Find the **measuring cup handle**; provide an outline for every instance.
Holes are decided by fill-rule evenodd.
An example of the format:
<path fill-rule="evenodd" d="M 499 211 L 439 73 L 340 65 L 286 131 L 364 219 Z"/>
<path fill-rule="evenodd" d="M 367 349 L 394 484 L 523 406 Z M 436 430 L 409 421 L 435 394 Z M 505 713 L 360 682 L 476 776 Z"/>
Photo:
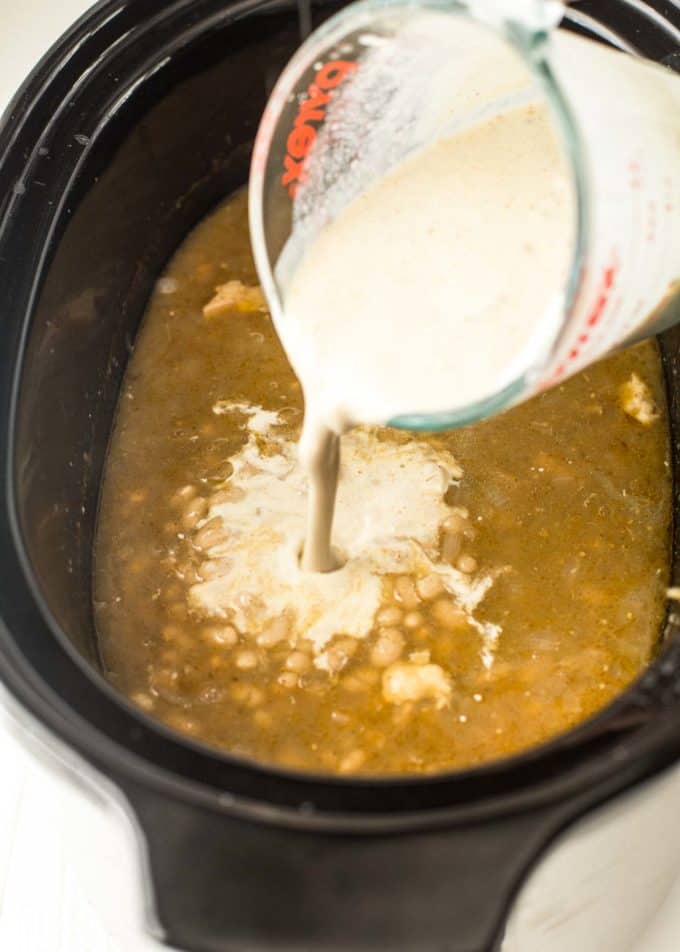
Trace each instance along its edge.
<path fill-rule="evenodd" d="M 313 819 L 306 825 L 270 811 L 236 813 L 227 808 L 210 808 L 139 789 L 128 793 L 145 837 L 156 916 L 169 946 L 192 952 L 218 952 L 225 949 L 254 952 L 276 949 L 325 950 L 366 950 L 474 952 L 499 952 L 506 918 L 519 887 L 563 822 L 562 811 L 533 812 L 485 822 L 454 825 L 425 813 L 384 830 L 374 820 L 374 829 L 342 826 L 344 821 Z"/>

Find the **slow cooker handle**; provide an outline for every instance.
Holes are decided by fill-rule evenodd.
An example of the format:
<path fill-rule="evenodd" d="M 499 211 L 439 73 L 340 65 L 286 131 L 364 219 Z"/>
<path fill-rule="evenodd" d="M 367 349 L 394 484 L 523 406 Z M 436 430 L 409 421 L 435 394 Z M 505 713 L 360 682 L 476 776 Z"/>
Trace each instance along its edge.
<path fill-rule="evenodd" d="M 571 817 L 564 815 L 567 805 L 483 823 L 378 833 L 329 831 L 271 822 L 271 818 L 233 814 L 218 807 L 206 808 L 137 788 L 127 792 L 144 834 L 156 917 L 168 945 L 188 952 L 267 952 L 271 950 L 355 950 L 359 952 L 389 948 L 392 952 L 445 949 L 449 952 L 500 952 L 506 919 L 518 889 L 555 834 Z"/>

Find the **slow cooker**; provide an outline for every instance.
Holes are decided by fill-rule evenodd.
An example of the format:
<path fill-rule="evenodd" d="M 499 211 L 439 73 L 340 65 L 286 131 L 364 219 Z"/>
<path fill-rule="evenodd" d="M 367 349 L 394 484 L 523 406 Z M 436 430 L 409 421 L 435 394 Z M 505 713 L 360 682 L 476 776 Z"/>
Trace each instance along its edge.
<path fill-rule="evenodd" d="M 92 613 L 92 554 L 101 477 L 121 380 L 151 288 L 170 255 L 194 223 L 246 180 L 252 142 L 267 94 L 298 42 L 308 11 L 281 0 L 103 0 L 73 27 L 43 59 L 13 101 L 0 128 L 0 282 L 4 331 L 0 340 L 0 551 L 0 671 L 5 705 L 16 730 L 52 773 L 63 780 L 63 833 L 84 887 L 125 952 L 156 947 L 157 940 L 185 952 L 273 950 L 401 950 L 464 952 L 619 952 L 631 949 L 680 872 L 680 638 L 680 614 L 669 611 L 659 658 L 615 703 L 572 732 L 516 757 L 459 773 L 403 779 L 336 778 L 268 767 L 213 751 L 158 724 L 117 694 L 102 674 Z M 674 0 L 596 0 L 571 4 L 562 26 L 674 67 L 680 67 L 680 9 Z M 661 337 L 677 473 L 680 426 L 680 332 L 675 328 Z M 311 8 L 317 23 L 340 5 L 318 1 Z M 680 548 L 676 525 L 673 572 L 680 574 Z"/>

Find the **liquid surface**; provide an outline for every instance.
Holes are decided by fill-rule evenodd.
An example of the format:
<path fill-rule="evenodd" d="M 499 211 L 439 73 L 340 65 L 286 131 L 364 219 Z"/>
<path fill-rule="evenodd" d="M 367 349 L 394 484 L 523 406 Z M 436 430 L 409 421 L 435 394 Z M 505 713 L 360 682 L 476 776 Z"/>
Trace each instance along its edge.
<path fill-rule="evenodd" d="M 154 294 L 126 376 L 103 489 L 95 578 L 96 613 L 104 658 L 111 681 L 149 713 L 182 732 L 246 757 L 317 770 L 378 773 L 429 772 L 479 763 L 524 749 L 576 724 L 606 704 L 645 667 L 655 649 L 663 616 L 669 559 L 670 479 L 663 390 L 657 352 L 651 343 L 623 353 L 525 405 L 470 429 L 426 437 L 367 427 L 344 436 L 335 533 L 345 567 L 326 576 L 300 572 L 297 559 L 305 531 L 306 481 L 294 458 L 302 417 L 301 389 L 283 353 L 254 280 L 243 195 L 204 221 L 179 251 Z"/>
<path fill-rule="evenodd" d="M 566 285 L 573 240 L 573 199 L 568 170 L 545 106 L 524 106 L 479 123 L 418 153 L 367 190 L 320 233 L 296 270 L 285 294 L 279 332 L 304 389 L 306 405 L 301 457 L 310 478 L 309 537 L 303 562 L 308 569 L 324 571 L 334 565 L 329 543 L 339 447 L 334 435 L 357 423 L 383 423 L 404 414 L 438 412 L 465 407 L 499 392 L 542 358 L 555 333 L 561 310 L 561 289 Z"/>

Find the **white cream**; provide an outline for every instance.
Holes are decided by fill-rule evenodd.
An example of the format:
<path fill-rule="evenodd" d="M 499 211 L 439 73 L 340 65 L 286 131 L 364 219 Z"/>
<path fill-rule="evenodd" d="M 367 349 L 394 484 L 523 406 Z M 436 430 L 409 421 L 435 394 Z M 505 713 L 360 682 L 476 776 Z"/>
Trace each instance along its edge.
<path fill-rule="evenodd" d="M 322 231 L 306 253 L 286 289 L 279 332 L 303 386 L 307 408 L 299 455 L 310 479 L 308 527 L 303 563 L 308 570 L 327 571 L 337 564 L 330 542 L 339 450 L 337 434 L 358 423 L 384 423 L 400 415 L 458 410 L 498 393 L 545 356 L 561 312 L 574 235 L 574 203 L 568 167 L 545 107 L 523 106 L 484 121 L 431 146 L 406 161 L 353 202 Z M 375 493 L 363 501 L 368 509 L 374 504 Z"/>
<path fill-rule="evenodd" d="M 405 443 L 384 440 L 372 429 L 354 429 L 343 438 L 343 451 L 338 490 L 335 545 L 343 564 L 337 571 L 324 574 L 302 571 L 298 557 L 305 536 L 307 477 L 297 464 L 295 442 L 280 435 L 278 414 L 249 404 L 220 402 L 220 412 L 245 414 L 249 431 L 248 443 L 230 459 L 234 468 L 225 493 L 220 492 L 198 529 L 218 516 L 223 532 L 204 549 L 204 562 L 219 566 L 217 574 L 191 588 L 192 607 L 210 617 L 227 619 L 252 640 L 282 616 L 287 617 L 290 643 L 306 639 L 313 647 L 319 667 L 324 667 L 324 649 L 336 634 L 362 639 L 370 632 L 382 602 L 382 575 L 389 573 L 439 574 L 446 590 L 453 594 L 480 634 L 480 652 L 488 651 L 498 633 L 496 627 L 475 622 L 472 614 L 493 582 L 490 575 L 468 576 L 437 560 L 440 527 L 453 510 L 443 501 L 448 488 L 462 477 L 461 469 L 451 454 L 414 438 Z"/>
<path fill-rule="evenodd" d="M 448 139 L 441 140 L 403 163 L 346 208 L 314 241 L 295 272 L 286 291 L 280 331 L 314 414 L 336 431 L 357 423 L 384 423 L 400 414 L 456 410 L 498 392 L 544 350 L 556 323 L 570 263 L 574 229 L 574 206 L 570 174 L 545 107 L 527 105 L 482 122 Z"/>
<path fill-rule="evenodd" d="M 191 589 L 193 606 L 208 616 L 229 619 L 243 634 L 255 639 L 282 621 L 290 642 L 311 641 L 318 668 L 327 666 L 326 649 L 335 635 L 363 638 L 372 630 L 382 599 L 383 574 L 437 575 L 480 634 L 480 657 L 490 667 L 500 628 L 474 619 L 474 611 L 493 582 L 490 575 L 469 576 L 437 560 L 440 529 L 452 510 L 443 500 L 450 485 L 463 475 L 453 456 L 415 438 L 403 443 L 381 439 L 374 429 L 353 429 L 343 437 L 340 461 L 339 434 L 359 423 L 383 423 L 397 415 L 459 408 L 497 392 L 534 360 L 546 342 L 568 269 L 573 230 L 571 187 L 562 154 L 545 112 L 524 107 L 482 123 L 411 158 L 347 208 L 318 238 L 294 274 L 284 302 L 283 340 L 305 391 L 306 413 L 298 467 L 295 444 L 280 434 L 278 415 L 259 406 L 218 401 L 214 413 L 243 413 L 248 419 L 249 441 L 234 457 L 228 492 L 214 499 L 205 522 L 218 522 L 222 533 L 211 530 L 205 552 L 205 580 Z M 449 672 L 414 660 L 391 666 L 384 674 L 384 695 L 391 703 L 427 697 L 445 705 L 451 690 Z M 329 545 L 335 504 L 333 551 Z M 299 557 L 306 539 L 303 568 Z"/>

